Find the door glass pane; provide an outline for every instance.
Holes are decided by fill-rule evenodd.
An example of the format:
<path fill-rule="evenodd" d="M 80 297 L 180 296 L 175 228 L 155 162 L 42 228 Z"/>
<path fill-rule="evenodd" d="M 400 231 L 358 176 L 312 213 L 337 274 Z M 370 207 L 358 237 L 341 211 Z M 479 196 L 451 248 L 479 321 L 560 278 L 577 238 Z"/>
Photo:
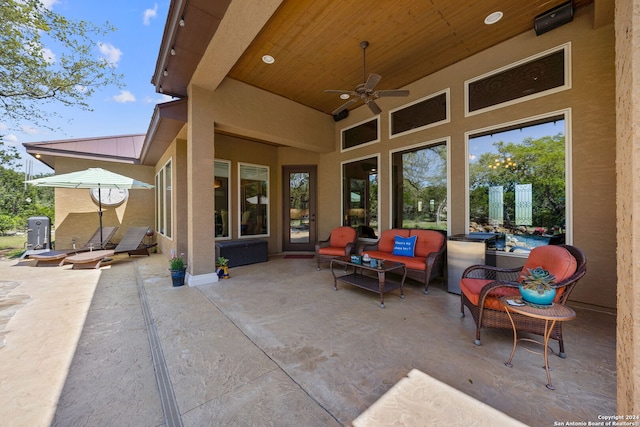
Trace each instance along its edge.
<path fill-rule="evenodd" d="M 290 213 L 289 236 L 291 243 L 309 243 L 309 173 L 289 173 L 289 209 Z"/>

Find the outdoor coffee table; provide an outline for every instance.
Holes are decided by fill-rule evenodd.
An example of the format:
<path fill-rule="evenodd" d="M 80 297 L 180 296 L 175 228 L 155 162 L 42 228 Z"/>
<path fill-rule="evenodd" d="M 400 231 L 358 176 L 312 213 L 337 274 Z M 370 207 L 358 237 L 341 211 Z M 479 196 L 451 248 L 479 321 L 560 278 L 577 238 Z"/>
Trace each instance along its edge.
<path fill-rule="evenodd" d="M 406 268 L 404 263 L 389 261 L 384 261 L 381 267 L 373 267 L 365 263 L 361 264 L 353 263 L 350 256 L 344 256 L 331 260 L 330 268 L 334 278 L 334 290 L 337 290 L 337 282 L 339 281 L 374 292 L 378 292 L 380 296 L 380 307 L 384 309 L 384 293 L 399 289 L 401 293 L 401 298 L 404 299 L 404 283 L 406 276 Z M 391 272 L 401 274 L 403 278 L 399 281 L 387 279 L 387 273 Z M 347 274 L 337 277 L 334 267 L 339 266 L 344 267 Z M 350 268 L 352 273 L 347 273 Z"/>

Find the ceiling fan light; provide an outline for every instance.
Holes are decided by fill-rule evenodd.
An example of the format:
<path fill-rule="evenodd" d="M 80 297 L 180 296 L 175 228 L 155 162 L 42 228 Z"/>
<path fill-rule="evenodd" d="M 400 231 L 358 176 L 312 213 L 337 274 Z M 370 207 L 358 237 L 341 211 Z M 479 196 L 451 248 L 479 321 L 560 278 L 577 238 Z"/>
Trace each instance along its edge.
<path fill-rule="evenodd" d="M 267 54 L 262 56 L 262 61 L 267 64 L 272 64 L 275 62 L 275 58 L 272 56 Z"/>
<path fill-rule="evenodd" d="M 344 93 L 340 95 L 340 99 L 341 99 L 345 100 L 350 98 L 350 95 L 346 93 Z"/>
<path fill-rule="evenodd" d="M 496 23 L 500 20 L 501 20 L 503 16 L 503 12 L 499 11 L 497 11 L 490 14 L 485 18 L 484 23 L 487 25 L 491 25 Z"/>

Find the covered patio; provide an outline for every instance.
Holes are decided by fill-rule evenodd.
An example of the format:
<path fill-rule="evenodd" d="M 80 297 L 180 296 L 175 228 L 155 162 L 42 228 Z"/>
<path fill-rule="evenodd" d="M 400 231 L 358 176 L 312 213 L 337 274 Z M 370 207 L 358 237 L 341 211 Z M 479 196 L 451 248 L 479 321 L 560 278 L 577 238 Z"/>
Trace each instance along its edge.
<path fill-rule="evenodd" d="M 2 408 L 19 425 L 106 425 L 125 422 L 130 425 L 302 425 L 309 426 L 350 425 L 414 368 L 529 426 L 543 426 L 561 422 L 599 421 L 599 416 L 616 414 L 616 366 L 615 315 L 572 304 L 578 318 L 565 324 L 566 359 L 550 357 L 555 391 L 548 391 L 541 356 L 518 349 L 511 369 L 504 365 L 511 351 L 512 335 L 509 331 L 483 331 L 483 346 L 474 346 L 474 323 L 470 316 L 460 318 L 460 297 L 451 293 L 437 280 L 425 296 L 419 283 L 408 282 L 403 301 L 397 291 L 387 294 L 385 310 L 380 308 L 375 294 L 344 285 L 333 291 L 333 277 L 327 268 L 317 271 L 314 259 L 287 259 L 280 255 L 271 256 L 267 263 L 231 268 L 231 279 L 197 287 L 172 287 L 163 254 L 140 258 L 117 257 L 111 265 L 94 271 L 71 271 L 68 266 L 54 269 L 31 268 L 28 261 L 0 261 L 1 276 L 18 283 L 9 294 L 28 296 L 28 302 L 19 309 L 6 326 L 6 345 L 0 352 L 0 362 L 4 367 L 18 351 L 22 365 L 11 372 L 4 370 L 0 392 Z M 450 406 L 451 419 L 440 421 L 442 425 L 459 425 L 467 413 L 456 402 L 428 390 L 421 394 L 410 393 L 399 425 L 434 425 L 434 415 L 428 408 L 440 399 Z M 50 327 L 35 341 L 33 325 L 45 318 Z M 478 425 L 497 425 L 489 412 L 486 419 L 478 419 Z M 388 425 L 380 418 L 363 425 Z M 74 304 L 70 310 L 69 298 L 75 288 Z M 410 401 L 425 394 L 429 397 L 422 402 Z"/>

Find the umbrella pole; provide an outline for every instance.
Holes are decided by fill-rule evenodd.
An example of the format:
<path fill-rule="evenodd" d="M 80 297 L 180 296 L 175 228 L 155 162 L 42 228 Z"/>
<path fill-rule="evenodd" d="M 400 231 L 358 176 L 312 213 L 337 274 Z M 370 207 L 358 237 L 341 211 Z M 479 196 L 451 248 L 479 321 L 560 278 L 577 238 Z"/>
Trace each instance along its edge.
<path fill-rule="evenodd" d="M 98 189 L 99 209 L 99 217 L 100 237 L 100 249 L 104 249 L 103 238 L 103 228 L 102 217 L 101 196 L 101 190 L 100 185 L 98 185 Z"/>

